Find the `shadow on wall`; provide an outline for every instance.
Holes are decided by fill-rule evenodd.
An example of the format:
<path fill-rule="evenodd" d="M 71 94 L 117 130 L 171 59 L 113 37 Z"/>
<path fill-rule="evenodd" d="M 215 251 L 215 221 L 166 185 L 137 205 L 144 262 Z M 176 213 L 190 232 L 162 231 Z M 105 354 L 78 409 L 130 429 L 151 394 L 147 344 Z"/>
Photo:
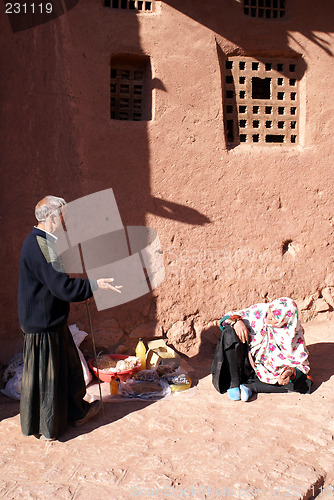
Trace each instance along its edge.
<path fill-rule="evenodd" d="M 147 213 L 192 225 L 205 225 L 211 222 L 209 218 L 195 209 L 175 202 L 154 197 L 151 192 L 150 157 L 147 128 L 151 116 L 145 115 L 142 120 L 111 119 L 109 107 L 101 96 L 108 95 L 110 84 L 109 73 L 118 63 L 118 55 L 128 54 L 127 62 L 131 66 L 131 57 L 150 59 L 143 51 L 140 40 L 138 16 L 134 13 L 104 7 L 103 0 L 92 3 L 79 0 L 54 0 L 40 5 L 45 9 L 40 16 L 9 13 L 2 20 L 3 24 L 10 22 L 12 33 L 7 38 L 3 51 L 9 52 L 4 63 L 10 67 L 7 93 L 3 124 L 10 124 L 15 133 L 9 133 L 3 141 L 3 156 L 7 167 L 3 173 L 3 183 L 8 194 L 3 213 L 4 229 L 8 235 L 8 247 L 16 248 L 14 252 L 3 251 L 4 279 L 8 284 L 1 301 L 2 327 L 4 332 L 13 331 L 13 324 L 18 333 L 16 302 L 18 274 L 17 266 L 21 245 L 35 222 L 33 215 L 35 204 L 47 194 L 54 194 L 70 201 L 112 187 L 124 226 L 145 226 Z M 152 294 L 113 309 L 119 324 L 126 323 L 128 332 L 141 323 L 156 320 Z M 163 82 L 149 73 L 148 90 L 166 91 Z M 14 337 L 3 350 L 3 362 L 7 362 L 14 353 Z M 80 306 L 73 305 L 76 319 L 84 318 L 82 327 L 89 331 L 86 315 Z M 11 67 L 22 43 L 25 49 L 20 62 L 20 73 Z M 13 197 L 22 200 L 19 207 L 20 218 L 8 208 Z M 94 326 L 110 318 L 110 310 L 98 315 L 94 310 Z M 99 32 L 87 24 L 87 8 L 100 26 Z M 106 61 L 100 50 L 101 45 L 105 51 L 116 48 L 110 59 L 110 68 L 106 67 Z M 16 99 L 16 95 L 25 95 L 26 106 L 22 107 Z M 148 314 L 142 313 L 149 298 L 153 304 Z M 114 27 L 116 43 L 110 43 L 110 26 Z M 27 89 L 25 73 L 29 73 L 29 93 Z M 53 172 L 53 176 L 40 175 L 46 170 Z M 46 12 L 46 6 L 52 3 L 52 13 Z M 13 116 L 20 116 L 19 123 L 13 122 Z M 15 222 L 17 233 L 9 231 Z M 59 54 L 56 47 L 64 48 L 64 53 Z M 17 183 L 17 172 L 20 172 L 20 183 Z M 1 10 L 6 11 L 5 1 Z"/>
<path fill-rule="evenodd" d="M 334 56 L 330 48 L 331 42 L 327 40 L 324 34 L 332 35 L 333 29 L 333 23 L 332 19 L 333 7 L 331 0 L 326 0 L 320 4 L 314 3 L 310 9 L 303 0 L 291 2 L 286 2 L 286 16 L 279 20 L 254 17 L 244 14 L 243 0 L 226 0 L 222 2 L 211 0 L 204 2 L 193 2 L 193 0 L 185 0 L 181 3 L 177 0 L 163 0 L 164 3 L 175 9 L 242 48 L 248 51 L 252 50 L 251 46 L 250 31 L 254 32 L 254 41 L 258 46 L 260 38 L 266 41 L 266 35 L 273 40 L 273 31 L 275 26 L 275 33 L 274 46 L 268 44 L 262 52 L 269 51 L 278 48 L 280 56 L 285 51 L 291 52 L 290 39 L 295 40 L 291 32 L 299 32 L 331 56 Z M 238 19 L 239 29 L 235 28 Z M 300 51 L 303 52 L 303 46 Z"/>

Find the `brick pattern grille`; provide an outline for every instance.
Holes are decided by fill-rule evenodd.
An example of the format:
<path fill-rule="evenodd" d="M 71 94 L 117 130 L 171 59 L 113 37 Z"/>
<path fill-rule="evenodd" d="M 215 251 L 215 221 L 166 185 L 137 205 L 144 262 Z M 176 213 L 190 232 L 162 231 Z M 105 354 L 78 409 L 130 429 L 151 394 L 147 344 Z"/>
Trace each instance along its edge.
<path fill-rule="evenodd" d="M 271 19 L 280 19 L 284 17 L 286 12 L 285 4 L 285 0 L 243 0 L 243 5 L 244 13 L 249 16 L 253 17 Z"/>
<path fill-rule="evenodd" d="M 262 62 L 250 57 L 235 57 L 225 60 L 224 85 L 224 115 L 226 136 L 229 145 L 236 145 L 240 143 L 249 143 L 269 146 L 281 144 L 286 145 L 296 145 L 298 141 L 298 81 L 297 77 L 298 59 L 268 59 Z"/>
<path fill-rule="evenodd" d="M 135 11 L 144 12 L 152 12 L 154 9 L 154 0 L 150 1 L 140 0 L 104 0 L 105 7 L 109 7 L 117 9 L 131 10 Z"/>
<path fill-rule="evenodd" d="M 136 68 L 111 68 L 110 95 L 110 107 L 111 119 L 135 121 L 140 121 L 142 118 L 143 94 L 143 88 L 144 70 Z"/>

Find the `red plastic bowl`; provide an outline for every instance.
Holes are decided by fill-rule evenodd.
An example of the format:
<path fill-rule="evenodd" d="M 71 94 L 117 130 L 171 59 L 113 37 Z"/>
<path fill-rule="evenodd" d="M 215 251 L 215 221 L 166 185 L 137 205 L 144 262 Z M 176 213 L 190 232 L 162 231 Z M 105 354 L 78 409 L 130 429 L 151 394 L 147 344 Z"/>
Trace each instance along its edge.
<path fill-rule="evenodd" d="M 87 361 L 89 366 L 93 372 L 101 381 L 110 383 L 112 379 L 117 378 L 123 382 L 132 377 L 133 373 L 141 369 L 141 365 L 140 361 L 133 369 L 118 372 L 103 370 L 99 370 L 99 376 L 97 375 L 98 369 L 92 364 L 96 359 L 92 358 Z M 128 355 L 114 354 L 109 354 L 110 358 L 118 360 L 122 360 L 128 358 Z"/>

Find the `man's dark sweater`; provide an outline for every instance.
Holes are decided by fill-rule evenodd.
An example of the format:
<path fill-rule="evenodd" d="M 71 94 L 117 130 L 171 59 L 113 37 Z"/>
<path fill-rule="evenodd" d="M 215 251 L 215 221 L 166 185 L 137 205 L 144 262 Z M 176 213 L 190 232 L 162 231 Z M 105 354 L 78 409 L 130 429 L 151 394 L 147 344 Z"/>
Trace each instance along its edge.
<path fill-rule="evenodd" d="M 61 271 L 60 259 L 50 244 L 51 235 L 46 238 L 46 232 L 35 227 L 32 232 L 28 235 L 23 245 L 20 258 L 19 272 L 18 303 L 19 320 L 21 328 L 25 333 L 35 333 L 50 330 L 59 325 L 66 324 L 69 311 L 69 302 L 78 302 L 86 300 L 92 296 L 92 289 L 88 279 L 71 278 Z"/>

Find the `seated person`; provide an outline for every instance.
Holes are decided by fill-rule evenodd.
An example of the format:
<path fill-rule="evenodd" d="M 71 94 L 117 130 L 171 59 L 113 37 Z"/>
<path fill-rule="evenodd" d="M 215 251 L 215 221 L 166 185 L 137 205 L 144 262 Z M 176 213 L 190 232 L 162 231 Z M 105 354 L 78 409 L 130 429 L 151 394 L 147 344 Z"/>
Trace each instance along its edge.
<path fill-rule="evenodd" d="M 307 351 L 304 338 L 304 330 L 299 321 L 297 305 L 292 299 L 283 297 L 275 300 L 271 303 L 257 304 L 240 311 L 227 313 L 220 322 L 222 333 L 217 345 L 214 359 L 211 369 L 213 385 L 221 393 L 227 392 L 230 399 L 246 401 L 251 397 L 252 393 L 297 391 L 303 393 L 311 393 L 311 379 L 308 375 L 310 370 Z"/>

